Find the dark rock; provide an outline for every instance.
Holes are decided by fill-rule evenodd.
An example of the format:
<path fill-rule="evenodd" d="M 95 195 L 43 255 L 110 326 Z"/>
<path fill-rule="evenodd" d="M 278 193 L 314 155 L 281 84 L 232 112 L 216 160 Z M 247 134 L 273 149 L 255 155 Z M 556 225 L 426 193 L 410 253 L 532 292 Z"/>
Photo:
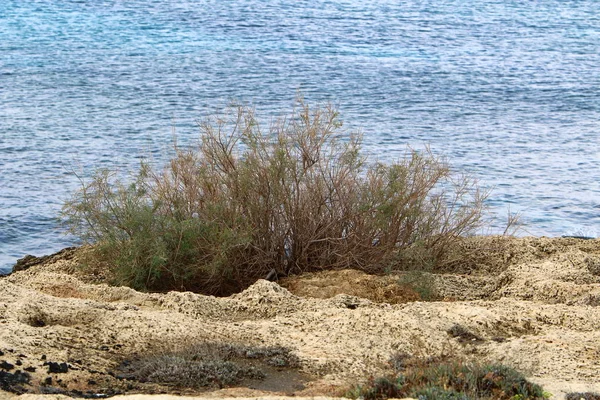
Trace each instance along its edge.
<path fill-rule="evenodd" d="M 136 380 L 137 378 L 136 374 L 132 373 L 123 373 L 119 374 L 116 374 L 116 379 L 123 380 Z"/>
<path fill-rule="evenodd" d="M 42 327 L 46 326 L 46 322 L 39 316 L 37 316 L 29 319 L 27 322 L 30 326 L 35 327 Z"/>
<path fill-rule="evenodd" d="M 52 377 L 48 376 L 48 378 L 47 376 L 44 382 L 47 385 L 51 385 L 52 383 Z"/>
<path fill-rule="evenodd" d="M 66 363 L 47 362 L 48 368 L 48 373 L 67 373 L 69 368 L 68 364 Z"/>
<path fill-rule="evenodd" d="M 9 363 L 8 362 L 3 360 L 4 361 L 0 362 L 0 369 L 9 370 L 10 370 L 14 369 L 14 365 Z"/>
<path fill-rule="evenodd" d="M 41 358 L 41 360 L 46 360 L 47 356 L 46 358 L 46 355 L 42 355 Z"/>
<path fill-rule="evenodd" d="M 276 269 L 271 269 L 265 278 L 266 280 L 274 282 L 278 280 L 278 277 Z"/>
<path fill-rule="evenodd" d="M 29 366 L 31 367 L 27 367 L 23 369 L 28 372 L 32 372 L 32 373 L 36 371 L 36 369 L 37 368 L 33 367 Z"/>
<path fill-rule="evenodd" d="M 62 250 L 56 253 L 49 255 L 38 257 L 31 255 L 27 255 L 22 258 L 17 260 L 16 264 L 12 267 L 12 272 L 22 271 L 26 270 L 35 265 L 43 263 L 54 260 L 63 259 L 67 260 L 72 258 L 77 248 L 75 247 L 70 247 Z"/>
<path fill-rule="evenodd" d="M 55 394 L 53 395 L 65 394 L 65 391 L 59 388 L 54 387 L 50 386 L 45 386 L 39 388 L 41 394 Z M 51 377 L 50 379 L 50 383 L 47 383 L 48 385 L 51 384 Z M 48 381 L 48 378 L 45 380 Z"/>
<path fill-rule="evenodd" d="M 22 364 L 21 360 L 17 360 L 15 363 L 15 365 L 19 366 L 23 365 Z"/>
<path fill-rule="evenodd" d="M 349 297 L 343 299 L 340 305 L 352 310 L 357 309 L 360 305 L 359 301 L 355 298 L 348 296 Z"/>
<path fill-rule="evenodd" d="M 4 352 L 0 350 L 0 356 L 3 356 L 4 354 Z"/>
<path fill-rule="evenodd" d="M 482 337 L 477 336 L 461 325 L 455 323 L 446 333 L 452 337 L 453 337 L 458 339 L 460 343 L 470 342 L 474 342 L 478 343 L 483 341 Z"/>
<path fill-rule="evenodd" d="M 18 259 L 15 265 L 13 266 L 12 271 L 13 273 L 19 271 L 23 271 L 41 262 L 41 258 L 36 257 L 32 255 L 27 255 L 22 258 Z"/>
<path fill-rule="evenodd" d="M 22 386 L 29 384 L 31 378 L 29 374 L 18 371 L 13 374 L 8 372 L 0 371 L 0 389 L 6 391 L 18 394 L 23 394 L 28 391 Z"/>

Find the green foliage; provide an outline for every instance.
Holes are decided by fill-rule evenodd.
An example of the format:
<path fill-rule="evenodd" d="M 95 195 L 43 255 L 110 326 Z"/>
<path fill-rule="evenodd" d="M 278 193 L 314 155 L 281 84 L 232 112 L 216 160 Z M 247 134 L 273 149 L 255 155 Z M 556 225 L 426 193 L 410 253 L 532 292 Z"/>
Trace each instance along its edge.
<path fill-rule="evenodd" d="M 89 184 L 85 185 L 72 201 L 65 206 L 65 215 L 73 231 L 84 239 L 98 242 L 93 255 L 101 260 L 108 260 L 112 266 L 117 284 L 124 284 L 140 290 L 157 289 L 191 289 L 206 290 L 212 281 L 220 282 L 232 273 L 231 266 L 234 261 L 229 259 L 234 248 L 247 245 L 244 227 L 240 227 L 234 232 L 232 227 L 213 220 L 201 220 L 197 218 L 187 218 L 177 215 L 180 210 L 158 197 L 149 195 L 151 188 L 147 181 L 146 166 L 143 166 L 136 183 L 126 186 L 119 182 L 111 183 L 112 174 L 105 170 L 99 171 Z"/>
<path fill-rule="evenodd" d="M 419 295 L 420 300 L 425 301 L 435 301 L 440 299 L 436 292 L 434 279 L 431 274 L 428 274 L 423 271 L 415 270 L 411 270 L 403 273 L 399 279 L 398 284 L 405 287 L 408 287 Z"/>
<path fill-rule="evenodd" d="M 415 391 L 414 394 L 415 398 L 419 400 L 473 400 L 463 393 L 460 393 L 452 389 L 447 389 L 440 387 L 426 387 Z"/>
<path fill-rule="evenodd" d="M 201 141 L 197 149 L 177 150 L 176 157 L 160 172 L 143 163 L 133 183 L 125 184 L 109 171 L 99 170 L 89 182 L 82 182 L 81 188 L 63 208 L 63 217 L 71 231 L 88 242 L 97 244 L 94 257 L 111 268 L 118 283 L 145 290 L 191 290 L 213 294 L 227 294 L 242 289 L 275 268 L 280 275 L 333 268 L 353 268 L 378 273 L 392 265 L 435 265 L 459 236 L 472 233 L 480 224 L 484 198 L 471 179 L 451 172 L 448 164 L 427 152 L 408 151 L 404 158 L 393 164 L 369 163 L 361 154 L 361 136 L 343 134 L 336 110 L 329 108 L 312 110 L 301 101 L 289 117 L 263 131 L 252 111 L 243 107 L 232 108 L 226 115 L 210 119 L 201 124 Z"/>
<path fill-rule="evenodd" d="M 368 400 L 382 399 L 403 397 L 402 394 L 403 379 L 401 378 L 378 377 L 380 378 L 373 379 L 366 385 L 358 388 L 354 393 L 358 397 Z"/>
<path fill-rule="evenodd" d="M 375 400 L 391 398 L 411 397 L 423 400 L 473 400 L 484 399 L 527 400 L 546 399 L 549 395 L 544 392 L 540 386 L 529 382 L 520 373 L 506 366 L 500 365 L 486 365 L 442 362 L 434 364 L 418 363 L 407 367 L 403 361 L 400 373 L 394 377 L 388 377 L 373 379 L 366 385 L 357 387 L 348 393 L 348 397 L 369 400 Z"/>

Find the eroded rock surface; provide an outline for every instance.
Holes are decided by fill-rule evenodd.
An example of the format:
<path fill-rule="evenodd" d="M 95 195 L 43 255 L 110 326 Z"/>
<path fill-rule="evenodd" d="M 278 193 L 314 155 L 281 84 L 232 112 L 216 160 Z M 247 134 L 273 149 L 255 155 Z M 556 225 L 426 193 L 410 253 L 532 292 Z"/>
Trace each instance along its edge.
<path fill-rule="evenodd" d="M 451 354 L 467 359 L 504 363 L 522 372 L 560 398 L 566 391 L 600 391 L 600 240 L 529 238 L 475 238 L 479 249 L 490 247 L 490 256 L 477 258 L 482 265 L 470 265 L 458 273 L 430 276 L 441 301 L 423 302 L 408 288 L 397 284 L 402 276 L 371 277 L 356 271 L 323 272 L 276 283 L 260 280 L 241 293 L 223 299 L 190 293 L 144 294 L 128 288 L 107 286 L 78 268 L 78 255 L 69 252 L 67 257 L 53 257 L 0 279 L 0 389 L 10 392 L 49 396 L 99 394 L 162 393 L 226 397 L 230 395 L 251 397 L 280 394 L 247 388 L 225 389 L 204 393 L 125 379 L 116 372 L 123 361 L 175 351 L 200 342 L 235 343 L 250 346 L 276 346 L 288 348 L 299 360 L 300 372 L 311 378 L 294 395 L 299 396 L 339 396 L 352 384 L 387 370 L 392 353 L 401 352 L 425 357 Z M 387 292 L 395 305 L 384 302 Z"/>

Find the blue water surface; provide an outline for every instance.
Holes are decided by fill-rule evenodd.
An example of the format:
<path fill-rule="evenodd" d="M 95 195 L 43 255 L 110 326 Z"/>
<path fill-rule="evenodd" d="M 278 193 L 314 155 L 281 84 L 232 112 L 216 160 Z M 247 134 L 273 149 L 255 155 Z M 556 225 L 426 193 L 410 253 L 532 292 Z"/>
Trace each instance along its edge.
<path fill-rule="evenodd" d="M 554 236 L 566 234 L 598 235 L 600 218 L 600 3 L 595 0 L 543 0 L 329 1 L 43 0 L 3 0 L 0 4 L 0 269 L 6 270 L 23 254 L 47 254 L 74 243 L 74 239 L 63 234 L 55 219 L 62 203 L 79 184 L 73 171 L 85 176 L 98 167 L 134 168 L 144 156 L 162 164 L 168 157 L 174 127 L 179 141 L 196 140 L 198 133 L 195 123 L 235 99 L 252 104 L 266 121 L 289 110 L 299 89 L 309 102 L 333 102 L 339 106 L 346 128 L 363 130 L 366 149 L 380 158 L 393 159 L 403 154 L 407 144 L 420 149 L 428 144 L 435 153 L 446 156 L 455 168 L 473 173 L 484 186 L 494 188 L 489 203 L 496 216 L 489 233 L 500 231 L 507 210 L 522 213 L 526 234 Z"/>

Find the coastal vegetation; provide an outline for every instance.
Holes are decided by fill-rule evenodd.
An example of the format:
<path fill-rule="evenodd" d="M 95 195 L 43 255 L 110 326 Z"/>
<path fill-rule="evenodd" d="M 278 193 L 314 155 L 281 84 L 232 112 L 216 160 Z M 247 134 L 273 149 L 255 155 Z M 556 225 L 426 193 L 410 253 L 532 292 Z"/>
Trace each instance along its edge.
<path fill-rule="evenodd" d="M 366 384 L 354 387 L 346 396 L 354 399 L 375 400 L 410 397 L 419 399 L 452 400 L 489 399 L 500 400 L 541 400 L 551 398 L 551 394 L 543 390 L 541 386 L 530 382 L 520 373 L 513 369 L 504 365 L 496 364 L 481 364 L 455 361 L 425 360 L 417 360 L 416 363 L 401 364 L 396 373 L 385 377 L 373 378 Z"/>
<path fill-rule="evenodd" d="M 449 164 L 426 149 L 422 151 L 408 149 L 404 157 L 389 163 L 369 159 L 363 150 L 360 134 L 344 132 L 337 110 L 330 106 L 312 108 L 300 99 L 289 116 L 263 129 L 252 109 L 235 105 L 223 113 L 200 123 L 200 141 L 195 148 L 176 148 L 175 157 L 161 170 L 144 163 L 130 182 L 118 178 L 116 171 L 98 170 L 89 181 L 82 180 L 81 187 L 64 206 L 62 215 L 70 231 L 86 242 L 93 243 L 93 262 L 105 264 L 117 283 L 148 291 L 187 290 L 210 294 L 225 295 L 241 290 L 260 278 L 328 269 L 352 268 L 374 273 L 407 268 L 431 270 L 445 264 L 450 247 L 462 236 L 472 234 L 481 224 L 486 193 L 480 190 L 472 178 L 451 170 Z"/>
<path fill-rule="evenodd" d="M 213 343 L 203 342 L 185 348 L 179 351 L 173 351 L 143 356 L 137 359 L 123 362 L 119 367 L 119 375 L 124 378 L 144 382 L 153 382 L 176 388 L 190 388 L 194 389 L 213 388 L 220 388 L 238 385 L 245 380 L 258 382 L 281 370 L 297 369 L 299 365 L 299 359 L 291 353 L 289 349 L 281 347 L 255 347 L 229 343 Z"/>

